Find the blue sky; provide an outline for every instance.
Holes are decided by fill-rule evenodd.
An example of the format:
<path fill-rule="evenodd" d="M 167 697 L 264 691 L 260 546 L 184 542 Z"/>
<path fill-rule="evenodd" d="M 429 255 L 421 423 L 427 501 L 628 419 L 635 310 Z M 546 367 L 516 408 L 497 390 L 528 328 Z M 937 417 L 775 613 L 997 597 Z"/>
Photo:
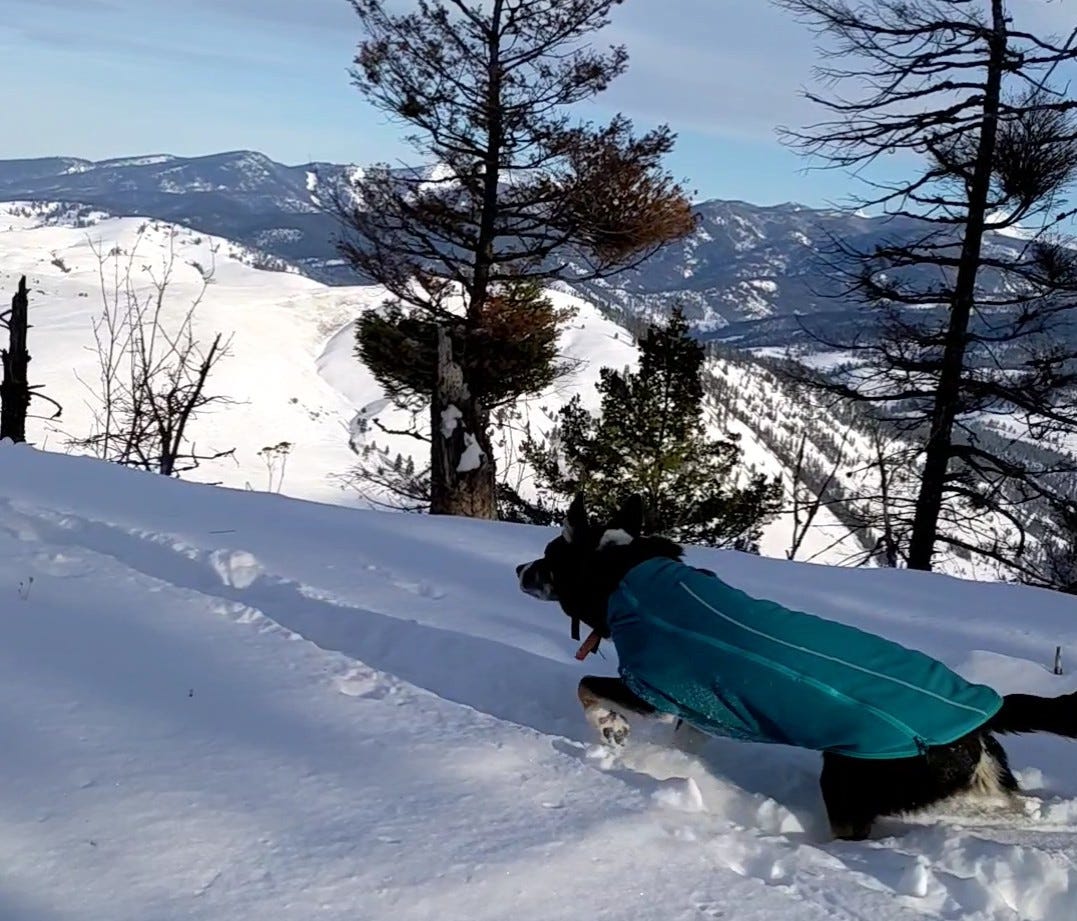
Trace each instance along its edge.
<path fill-rule="evenodd" d="M 347 0 L 26 0 L 0 0 L 0 126 L 0 158 L 66 155 L 96 159 L 147 153 L 194 155 L 234 149 L 257 149 L 287 164 L 321 160 L 360 163 L 409 157 L 382 116 L 365 106 L 346 75 L 361 30 Z M 703 197 L 742 198 L 764 204 L 793 200 L 815 205 L 841 201 L 853 186 L 842 174 L 803 171 L 804 164 L 775 140 L 776 124 L 802 124 L 813 116 L 798 90 L 811 78 L 811 34 L 764 0 L 629 0 L 617 10 L 607 38 L 629 46 L 631 68 L 588 114 L 600 119 L 621 110 L 645 127 L 667 121 L 681 136 L 669 167 Z M 1063 22 L 1073 19 L 1056 0 L 1044 15 Z M 1043 5 L 1043 0 L 1012 0 L 1015 6 Z"/>

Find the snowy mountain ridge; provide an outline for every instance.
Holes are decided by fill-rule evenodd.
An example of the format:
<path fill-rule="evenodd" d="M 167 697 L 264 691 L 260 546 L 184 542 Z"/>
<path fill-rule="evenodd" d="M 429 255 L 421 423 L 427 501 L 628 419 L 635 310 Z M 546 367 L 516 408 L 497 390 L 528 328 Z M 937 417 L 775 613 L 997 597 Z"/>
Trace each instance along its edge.
<path fill-rule="evenodd" d="M 690 237 L 671 245 L 633 271 L 609 280 L 580 285 L 576 292 L 611 315 L 621 313 L 638 318 L 682 303 L 699 332 L 743 345 L 762 346 L 809 345 L 799 319 L 809 315 L 817 333 L 834 334 L 859 321 L 854 306 L 842 299 L 828 252 L 835 240 L 866 250 L 884 239 L 914 235 L 924 229 L 912 220 L 865 216 L 851 211 L 809 208 L 793 203 L 761 206 L 739 201 L 710 200 L 696 203 L 700 226 Z M 361 280 L 339 257 L 334 245 L 342 231 L 335 218 L 323 211 L 322 187 L 334 187 L 358 167 L 325 163 L 284 166 L 255 151 L 237 151 L 192 158 L 155 155 L 94 162 L 69 158 L 0 161 L 0 201 L 31 200 L 79 202 L 118 215 L 136 215 L 183 224 L 204 233 L 228 238 L 328 284 L 352 285 Z M 1013 249 L 1022 243 L 1013 237 L 993 235 L 992 245 Z"/>

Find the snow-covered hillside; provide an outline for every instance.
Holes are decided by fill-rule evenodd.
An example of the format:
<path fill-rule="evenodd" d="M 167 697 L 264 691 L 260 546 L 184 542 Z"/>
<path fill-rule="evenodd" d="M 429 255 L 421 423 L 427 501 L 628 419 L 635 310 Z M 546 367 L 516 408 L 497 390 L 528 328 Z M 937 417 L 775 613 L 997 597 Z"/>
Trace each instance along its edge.
<path fill-rule="evenodd" d="M 874 841 L 855 844 L 828 841 L 817 783 L 818 755 L 776 747 L 670 735 L 669 725 L 639 732 L 617 758 L 595 746 L 575 700 L 575 683 L 584 670 L 613 673 L 613 658 L 577 664 L 563 614 L 517 592 L 512 566 L 536 554 L 549 535 L 544 529 L 353 510 L 170 480 L 91 461 L 2 444 L 0 451 L 0 916 L 7 921 L 150 918 L 405 921 L 567 921 L 584 915 L 611 921 L 980 919 L 984 921 L 1069 921 L 1077 910 L 1077 744 L 1039 736 L 1006 741 L 1029 797 L 1022 814 L 969 812 L 967 805 L 880 825 Z M 904 571 L 838 569 L 699 550 L 690 557 L 752 593 L 859 625 L 934 653 L 970 678 L 1007 691 L 1059 694 L 1077 689 L 1074 674 L 1054 678 L 1046 666 L 1061 643 L 1067 664 L 1077 653 L 1077 601 L 1061 594 Z"/>
<path fill-rule="evenodd" d="M 212 271 L 212 280 L 195 315 L 195 328 L 205 342 L 218 332 L 232 337 L 232 355 L 221 362 L 208 389 L 235 402 L 215 408 L 191 429 L 204 453 L 236 448 L 235 457 L 212 462 L 191 474 L 191 478 L 268 489 L 268 472 L 258 451 L 286 440 L 293 445 L 285 482 L 294 493 L 323 501 L 337 498 L 325 474 L 350 463 L 345 423 L 351 407 L 317 372 L 316 363 L 326 338 L 354 317 L 360 299 L 350 289 L 330 289 L 296 274 L 255 270 L 249 263 L 249 254 L 234 244 L 178 227 L 130 218 L 81 219 L 82 227 L 7 205 L 0 214 L 0 290 L 10 296 L 21 273 L 28 276 L 31 330 L 29 336 L 32 383 L 44 385 L 46 394 L 64 405 L 60 421 L 34 420 L 27 433 L 33 442 L 61 451 L 69 437 L 83 437 L 91 431 L 90 387 L 96 382 L 98 363 L 91 324 L 102 313 L 102 288 L 109 299 L 124 282 L 115 276 L 130 260 L 138 293 L 149 291 L 152 275 L 159 278 L 172 248 L 176 252 L 172 278 L 165 298 L 164 323 L 175 324 L 189 308 L 203 286 L 204 273 Z M 95 250 L 105 256 L 103 279 L 100 262 Z"/>
<path fill-rule="evenodd" d="M 716 200 L 697 202 L 698 231 L 662 250 L 634 271 L 582 286 L 578 292 L 589 300 L 638 317 L 667 310 L 671 303 L 682 303 L 699 331 L 713 333 L 728 341 L 783 347 L 795 342 L 807 343 L 801 319 L 810 315 L 816 334 L 828 334 L 864 323 L 859 309 L 845 298 L 828 254 L 833 239 L 865 252 L 896 238 L 920 238 L 928 229 L 913 221 L 844 210 L 808 208 L 791 202 L 773 205 Z M 324 189 L 362 170 L 354 165 L 315 163 L 287 166 L 254 151 L 238 150 L 191 158 L 151 155 L 96 162 L 74 158 L 0 161 L 0 199 L 80 202 L 117 214 L 136 214 L 179 223 L 268 252 L 319 280 L 334 284 L 352 285 L 354 274 L 338 257 L 333 244 L 341 229 L 332 214 L 323 210 Z M 1014 237 L 989 235 L 992 246 L 1013 250 Z M 436 173 L 438 164 L 400 168 L 403 172 Z"/>
<path fill-rule="evenodd" d="M 365 309 L 380 302 L 384 292 L 375 287 L 328 287 L 296 274 L 260 270 L 251 265 L 252 254 L 236 244 L 174 225 L 135 218 L 82 217 L 76 222 L 17 206 L 0 206 L 0 292 L 13 292 L 19 275 L 28 275 L 31 302 L 33 381 L 64 405 L 62 420 L 35 419 L 30 427 L 31 440 L 59 451 L 68 438 L 86 434 L 91 424 L 87 385 L 95 382 L 97 365 L 92 323 L 102 310 L 102 290 L 114 297 L 116 264 L 122 272 L 132 255 L 136 287 L 144 294 L 174 250 L 174 268 L 165 303 L 165 323 L 176 322 L 201 292 L 205 272 L 213 275 L 195 315 L 197 331 L 207 340 L 218 331 L 232 338 L 231 355 L 220 363 L 210 389 L 233 402 L 215 407 L 195 429 L 198 443 L 207 451 L 236 448 L 235 457 L 207 463 L 188 478 L 239 487 L 270 489 L 270 473 L 258 451 L 285 440 L 292 446 L 283 475 L 284 493 L 324 501 L 355 501 L 329 479 L 355 462 L 349 445 L 349 422 L 357 410 L 379 400 L 382 390 L 354 356 L 353 319 Z M 577 389 L 586 389 L 602 364 L 621 365 L 635 356 L 630 337 L 577 298 L 554 294 L 580 311 L 561 343 L 567 357 L 585 360 L 577 374 L 540 399 L 557 404 Z M 415 452 L 409 438 L 382 438 L 390 448 Z M 406 416 L 383 413 L 386 428 L 404 427 Z M 99 252 L 106 255 L 102 284 Z M 279 468 L 273 474 L 273 489 L 281 481 Z"/>
<path fill-rule="evenodd" d="M 0 206 L 0 297 L 14 291 L 19 275 L 27 274 L 30 288 L 32 381 L 64 405 L 62 420 L 34 419 L 28 432 L 34 444 L 61 451 L 70 438 L 88 435 L 92 420 L 86 384 L 95 381 L 97 364 L 92 325 L 102 308 L 102 286 L 109 298 L 116 292 L 116 266 L 123 270 L 131 256 L 136 285 L 144 292 L 174 252 L 173 276 L 165 302 L 165 321 L 178 320 L 201 291 L 205 274 L 212 270 L 212 279 L 196 312 L 196 327 L 207 341 L 217 332 L 232 336 L 231 355 L 221 363 L 209 389 L 233 401 L 214 408 L 192 428 L 199 447 L 207 453 L 235 448 L 234 456 L 206 463 L 186 478 L 351 506 L 364 503 L 340 478 L 357 462 L 348 440 L 425 463 L 425 446 L 409 436 L 385 433 L 408 428 L 408 414 L 385 407 L 381 388 L 354 356 L 353 320 L 361 311 L 380 302 L 384 292 L 372 287 L 329 287 L 294 273 L 257 269 L 258 255 L 234 243 L 166 223 L 15 204 Z M 634 365 L 637 355 L 631 336 L 583 300 L 556 290 L 550 296 L 577 313 L 561 337 L 561 353 L 578 364 L 574 373 L 522 408 L 521 425 L 527 421 L 539 432 L 548 431 L 555 410 L 577 392 L 592 407 L 598 399 L 594 386 L 600 368 Z M 801 556 L 835 563 L 849 557 L 838 521 L 824 511 L 805 543 Z M 785 465 L 770 448 L 742 425 L 747 465 L 778 475 Z M 789 545 L 790 519 L 783 515 L 764 535 L 763 552 L 781 557 Z M 361 409 L 377 418 L 358 439 L 349 425 Z M 285 441 L 290 445 L 286 458 L 267 456 L 263 451 Z M 502 466 L 517 468 L 507 446 Z M 98 253 L 105 256 L 104 285 Z"/>

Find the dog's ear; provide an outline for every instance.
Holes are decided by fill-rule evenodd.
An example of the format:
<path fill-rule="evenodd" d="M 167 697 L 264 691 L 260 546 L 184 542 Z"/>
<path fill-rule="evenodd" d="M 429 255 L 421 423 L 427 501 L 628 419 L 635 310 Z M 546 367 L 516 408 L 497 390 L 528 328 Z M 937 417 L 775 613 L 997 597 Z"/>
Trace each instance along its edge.
<path fill-rule="evenodd" d="M 643 529 L 644 510 L 643 499 L 639 494 L 635 494 L 626 499 L 608 526 L 608 530 L 622 530 L 633 538 L 639 538 Z"/>
<path fill-rule="evenodd" d="M 575 497 L 568 510 L 562 526 L 562 535 L 566 542 L 571 543 L 583 539 L 588 531 L 589 524 L 585 501 L 582 493 L 578 493 Z"/>

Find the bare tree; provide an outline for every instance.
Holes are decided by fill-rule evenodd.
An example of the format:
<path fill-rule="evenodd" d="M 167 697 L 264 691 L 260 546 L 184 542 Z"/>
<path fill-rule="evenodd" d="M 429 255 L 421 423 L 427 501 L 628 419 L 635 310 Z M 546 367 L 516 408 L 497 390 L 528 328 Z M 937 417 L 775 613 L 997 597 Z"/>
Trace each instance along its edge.
<path fill-rule="evenodd" d="M 419 0 L 413 12 L 396 14 L 387 0 L 351 0 L 366 33 L 357 55 L 353 81 L 368 101 L 411 129 L 407 139 L 431 169 L 372 167 L 337 194 L 336 208 L 348 232 L 341 251 L 364 275 L 386 287 L 391 298 L 381 318 L 359 324 L 359 353 L 385 387 L 422 399 L 429 408 L 431 512 L 495 517 L 497 479 L 490 433 L 492 407 L 507 399 L 540 392 L 557 377 L 556 340 L 563 317 L 541 293 L 549 280 L 598 278 L 638 264 L 661 247 L 696 226 L 685 194 L 661 169 L 661 159 L 673 146 L 673 135 L 664 127 L 638 137 L 621 116 L 602 128 L 573 122 L 565 111 L 603 91 L 627 67 L 625 49 L 598 50 L 589 43 L 621 0 L 495 0 L 479 5 L 460 0 Z"/>
<path fill-rule="evenodd" d="M 274 445 L 267 445 L 258 451 L 258 456 L 262 458 L 267 472 L 267 491 L 271 493 L 281 493 L 286 473 L 287 461 L 293 445 L 287 441 L 281 441 Z"/>
<path fill-rule="evenodd" d="M 786 552 L 787 559 L 794 561 L 819 512 L 831 499 L 831 489 L 844 460 L 844 453 L 849 434 L 847 429 L 842 436 L 837 455 L 821 479 L 809 475 L 809 463 L 806 457 L 808 438 L 806 430 L 800 433 L 791 476 L 791 510 L 793 525 L 789 548 Z"/>
<path fill-rule="evenodd" d="M 14 442 L 24 442 L 26 438 L 26 424 L 31 403 L 34 398 L 42 399 L 53 405 L 55 412 L 51 418 L 59 418 L 61 411 L 60 404 L 40 393 L 40 388 L 30 384 L 28 378 L 28 368 L 31 358 L 27 346 L 29 323 L 29 300 L 26 279 L 23 275 L 13 298 L 11 309 L 0 314 L 0 328 L 8 332 L 8 347 L 0 351 L 0 440 L 8 439 Z"/>
<path fill-rule="evenodd" d="M 359 459 L 353 468 L 332 478 L 341 488 L 354 491 L 365 501 L 373 506 L 408 512 L 421 512 L 429 510 L 431 499 L 429 467 L 419 467 L 412 456 L 389 448 L 374 441 L 351 445 Z"/>
<path fill-rule="evenodd" d="M 807 94 L 829 114 L 824 122 L 786 134 L 803 151 L 868 179 L 870 191 L 859 203 L 891 214 L 891 238 L 867 251 L 836 240 L 834 267 L 848 282 L 843 295 L 865 304 L 874 319 L 850 338 L 816 337 L 855 357 L 828 382 L 831 391 L 878 408 L 880 416 L 917 446 L 920 481 L 911 514 L 907 561 L 910 568 L 930 569 L 938 544 L 1010 563 L 1026 551 L 1023 505 L 1040 497 L 1063 467 L 1028 463 L 1021 441 L 1051 439 L 1077 430 L 1077 416 L 1070 395 L 1077 382 L 1077 341 L 1067 326 L 1077 299 L 1077 259 L 1057 239 L 1060 195 L 1077 176 L 1077 135 L 1070 115 L 1077 104 L 1052 82 L 1059 66 L 1077 59 L 1077 30 L 1066 39 L 1039 36 L 1018 27 L 1003 0 L 776 0 L 818 31 L 823 55 L 820 77 L 842 88 L 831 95 Z M 889 180 L 871 172 L 882 156 L 909 154 L 923 165 L 905 179 Z M 995 417 L 1013 432 L 1008 439 L 988 438 L 983 426 Z M 991 235 L 1033 225 L 1030 239 Z"/>
<path fill-rule="evenodd" d="M 194 265 L 200 276 L 200 286 L 190 303 L 177 316 L 166 309 L 176 267 L 175 232 L 169 235 L 169 246 L 159 267 L 140 266 L 139 248 L 144 237 L 145 227 L 127 253 L 116 246 L 106 253 L 99 244 L 90 243 L 98 262 L 102 311 L 92 322 L 98 369 L 97 381 L 85 383 L 94 425 L 89 435 L 69 440 L 71 445 L 105 460 L 172 476 L 197 468 L 202 462 L 230 456 L 235 449 L 203 452 L 195 444 L 190 427 L 199 415 L 211 407 L 230 402 L 227 398 L 209 393 L 206 386 L 214 369 L 228 354 L 230 340 L 217 333 L 206 348 L 195 335 L 194 317 L 212 279 L 213 269 Z"/>
<path fill-rule="evenodd" d="M 863 538 L 864 550 L 849 557 L 845 562 L 850 565 L 865 565 L 872 562 L 892 569 L 907 561 L 912 511 L 915 506 L 915 473 L 913 463 L 918 452 L 916 446 L 886 432 L 882 423 L 874 422 L 867 433 L 870 443 L 870 454 L 866 462 L 850 471 L 850 481 L 860 484 L 848 489 L 844 496 L 836 500 L 842 506 L 844 519 L 848 526 Z"/>
<path fill-rule="evenodd" d="M 895 514 L 895 505 L 898 500 L 893 485 L 896 475 L 894 468 L 896 464 L 880 427 L 876 426 L 872 434 L 873 458 L 873 467 L 877 473 L 879 485 L 879 511 L 876 527 L 879 533 L 875 546 L 875 557 L 889 568 L 896 568 L 899 563 L 903 538 L 898 529 L 899 516 Z M 908 450 L 898 451 L 903 460 L 908 458 Z"/>
<path fill-rule="evenodd" d="M 429 467 L 417 465 L 412 454 L 392 450 L 376 437 L 368 437 L 372 431 L 382 435 L 401 436 L 429 446 L 430 437 L 420 432 L 414 414 L 405 428 L 389 428 L 377 416 L 364 413 L 361 426 L 354 421 L 350 446 L 359 459 L 352 469 L 333 478 L 342 488 L 353 490 L 371 505 L 409 512 L 421 512 L 429 509 L 431 497 Z M 497 406 L 492 415 L 495 430 L 494 447 L 499 457 L 497 490 L 499 519 L 549 524 L 559 513 L 524 497 L 525 488 L 533 484 L 534 474 L 523 455 L 523 449 L 532 434 L 527 417 L 530 407 L 526 402 Z"/>
<path fill-rule="evenodd" d="M 1020 573 L 1021 582 L 1077 595 L 1077 499 L 1067 498 L 1054 502 L 1050 514 L 1043 523 L 1045 529 L 1036 552 Z M 1077 483 L 1071 483 L 1070 496 L 1077 495 Z"/>

